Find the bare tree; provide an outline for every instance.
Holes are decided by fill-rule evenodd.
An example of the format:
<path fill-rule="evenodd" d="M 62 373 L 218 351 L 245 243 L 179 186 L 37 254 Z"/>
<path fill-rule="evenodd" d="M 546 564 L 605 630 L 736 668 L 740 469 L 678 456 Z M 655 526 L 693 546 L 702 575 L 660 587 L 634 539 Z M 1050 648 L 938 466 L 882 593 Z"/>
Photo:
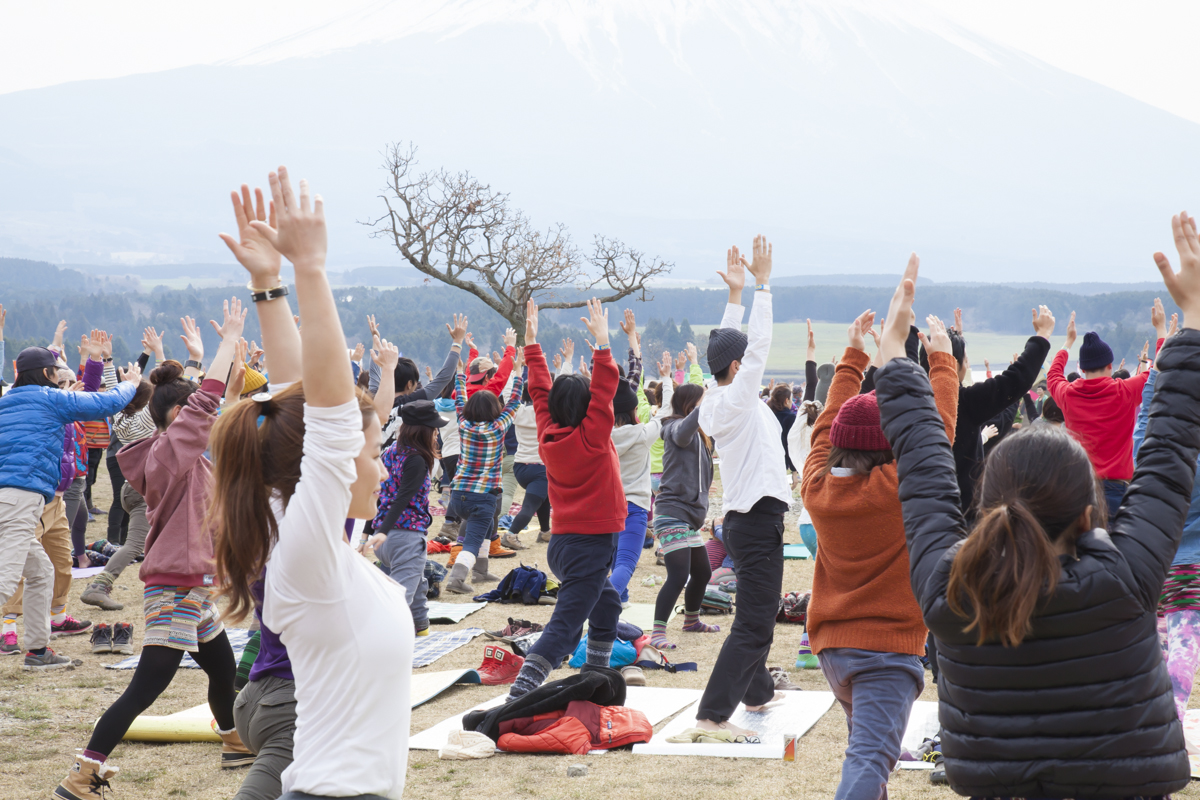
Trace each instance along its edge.
<path fill-rule="evenodd" d="M 408 263 L 426 275 L 470 293 L 508 320 L 523 339 L 526 301 L 533 296 L 542 308 L 557 309 L 583 307 L 586 299 L 563 299 L 563 290 L 584 293 L 600 288 L 602 303 L 612 303 L 638 292 L 647 300 L 647 281 L 670 272 L 674 265 L 631 248 L 618 240 L 596 235 L 590 255 L 581 254 L 562 223 L 538 230 L 520 210 L 510 206 L 508 195 L 494 190 L 465 171 L 453 174 L 443 169 L 417 174 L 416 148 L 396 143 L 385 152 L 386 192 L 381 195 L 388 212 L 367 223 L 374 228 L 372 236 L 391 240 Z"/>

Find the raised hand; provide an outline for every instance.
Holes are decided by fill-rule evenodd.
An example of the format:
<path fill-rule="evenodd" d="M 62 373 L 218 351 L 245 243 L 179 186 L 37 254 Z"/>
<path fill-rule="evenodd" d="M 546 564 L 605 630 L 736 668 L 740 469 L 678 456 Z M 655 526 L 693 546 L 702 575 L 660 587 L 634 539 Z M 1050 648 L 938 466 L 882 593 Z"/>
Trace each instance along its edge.
<path fill-rule="evenodd" d="M 525 342 L 526 346 L 536 343 L 536 337 L 539 323 L 538 314 L 538 308 L 536 302 L 532 299 L 528 299 L 526 306 L 526 325 Z"/>
<path fill-rule="evenodd" d="M 985 358 L 984 360 L 984 364 L 985 370 L 986 372 L 990 373 L 991 369 L 989 360 Z"/>
<path fill-rule="evenodd" d="M 598 299 L 593 298 L 587 301 L 587 307 L 590 317 L 581 317 L 587 328 L 595 339 L 597 348 L 609 344 L 608 313 Z"/>
<path fill-rule="evenodd" d="M 373 362 L 386 372 L 394 372 L 399 360 L 399 352 L 398 347 L 386 340 L 380 340 L 380 350 L 372 349 L 370 354 Z"/>
<path fill-rule="evenodd" d="M 250 344 L 249 354 L 250 352 L 249 364 L 252 368 L 256 368 L 260 360 L 263 356 L 265 354 L 263 349 L 258 346 L 257 342 L 252 340 Z"/>
<path fill-rule="evenodd" d="M 201 336 L 194 319 L 189 316 L 181 317 L 183 332 L 180 337 L 183 341 L 189 356 L 189 360 L 202 361 L 204 354 L 204 348 Z"/>
<path fill-rule="evenodd" d="M 241 301 L 237 297 L 223 303 L 223 324 L 219 325 L 214 319 L 209 321 L 222 340 L 229 338 L 240 339 L 244 328 L 244 324 L 248 308 L 243 308 Z"/>
<path fill-rule="evenodd" d="M 1151 310 L 1151 322 L 1157 334 L 1157 339 L 1162 339 L 1166 337 L 1166 315 L 1164 307 L 1160 299 L 1155 297 Z"/>
<path fill-rule="evenodd" d="M 239 337 L 235 349 L 224 396 L 226 405 L 229 406 L 239 401 L 241 395 L 244 391 L 245 387 L 246 370 L 245 361 L 248 346 L 245 340 Z"/>
<path fill-rule="evenodd" d="M 378 326 L 374 315 L 367 315 L 366 318 L 368 326 L 374 342 L 374 340 L 381 338 Z"/>
<path fill-rule="evenodd" d="M 688 342 L 686 345 L 688 362 L 692 364 L 698 364 L 698 351 L 696 345 L 692 342 Z"/>
<path fill-rule="evenodd" d="M 248 185 L 242 184 L 240 193 L 231 191 L 231 197 L 239 239 L 224 233 L 218 234 L 241 265 L 249 272 L 251 285 L 258 290 L 272 289 L 280 285 L 281 256 L 264 233 L 250 224 L 257 220 L 272 229 L 276 228 L 275 203 L 270 204 L 269 212 L 261 189 L 255 189 L 253 204 Z"/>
<path fill-rule="evenodd" d="M 893 359 L 906 357 L 905 344 L 909 334 L 912 306 L 915 296 L 915 287 L 919 269 L 919 259 L 914 252 L 911 255 L 902 278 L 890 302 L 881 340 L 881 349 L 885 363 Z"/>
<path fill-rule="evenodd" d="M 6 312 L 2 305 L 0 305 L 0 341 L 4 341 L 3 340 L 4 327 L 6 318 Z"/>
<path fill-rule="evenodd" d="M 669 354 L 664 352 L 663 357 L 658 364 L 659 377 L 665 379 L 672 375 L 671 364 Z"/>
<path fill-rule="evenodd" d="M 982 442 L 986 444 L 991 439 L 998 435 L 998 430 L 997 426 L 993 424 L 990 424 L 981 429 L 981 434 Z"/>
<path fill-rule="evenodd" d="M 427 381 L 432 381 L 433 377 L 433 373 L 431 368 L 429 365 L 425 365 L 425 372 Z"/>
<path fill-rule="evenodd" d="M 929 336 L 919 332 L 918 336 L 925 349 L 929 352 L 936 352 L 952 354 L 952 344 L 945 325 L 939 318 L 933 315 L 929 315 L 926 320 L 930 330 Z M 988 363 L 985 359 L 985 368 Z"/>
<path fill-rule="evenodd" d="M 625 336 L 632 338 L 637 335 L 636 329 L 635 316 L 632 309 L 624 309 L 624 318 L 620 325 L 621 330 L 627 335 Z"/>
<path fill-rule="evenodd" d="M 499 364 L 501 358 L 501 354 L 497 351 L 492 351 L 491 358 L 493 364 Z"/>
<path fill-rule="evenodd" d="M 717 273 L 727 285 L 729 289 L 729 302 L 740 305 L 742 291 L 745 284 L 745 262 L 736 246 L 732 246 L 727 252 L 727 269 L 723 272 L 718 270 Z"/>
<path fill-rule="evenodd" d="M 310 189 L 306 179 L 299 182 L 299 197 L 294 193 L 286 167 L 282 166 L 277 171 L 270 173 L 269 180 L 278 226 L 274 227 L 263 221 L 255 219 L 249 223 L 281 254 L 286 257 L 298 269 L 312 269 L 323 270 L 327 249 L 327 235 L 321 195 L 310 196 Z"/>
<path fill-rule="evenodd" d="M 1171 297 L 1183 312 L 1183 328 L 1200 328 L 1200 246 L 1195 219 L 1184 212 L 1172 218 L 1172 230 L 1176 247 L 1180 257 L 1180 273 L 1175 273 L 1167 257 L 1161 251 L 1153 255 Z"/>
<path fill-rule="evenodd" d="M 1065 344 L 1063 349 L 1070 350 L 1077 338 L 1076 323 L 1076 313 L 1072 310 L 1069 320 L 1067 328 Z"/>
<path fill-rule="evenodd" d="M 351 356 L 352 362 L 359 363 L 363 357 L 365 350 L 363 343 L 359 342 L 354 349 Z"/>
<path fill-rule="evenodd" d="M 67 324 L 66 320 L 60 320 L 56 328 L 52 342 L 50 346 L 61 353 L 65 352 L 63 349 L 64 335 L 67 328 Z"/>
<path fill-rule="evenodd" d="M 755 237 L 753 244 L 753 259 L 748 268 L 759 284 L 768 284 L 772 269 L 772 245 L 767 241 L 765 236 L 759 235 Z"/>
<path fill-rule="evenodd" d="M 136 385 L 141 382 L 142 373 L 136 363 L 129 363 L 122 372 L 121 378 L 122 382 L 130 383 Z"/>
<path fill-rule="evenodd" d="M 524 347 L 517 347 L 514 359 L 514 365 L 513 367 L 514 371 L 518 372 L 523 369 L 525 364 L 524 353 Z"/>
<path fill-rule="evenodd" d="M 446 326 L 453 343 L 461 346 L 467 337 L 468 318 L 465 314 L 453 314 L 453 325 L 447 322 Z M 374 317 L 369 317 L 370 324 L 374 325 Z M 377 329 L 373 328 L 373 334 L 377 336 Z"/>
<path fill-rule="evenodd" d="M 515 347 L 517 336 L 515 330 L 510 327 L 505 330 L 502 338 L 505 348 L 511 347 Z M 497 362 L 500 360 L 498 353 L 493 360 Z"/>
<path fill-rule="evenodd" d="M 103 331 L 99 331 L 100 345 L 100 354 L 103 359 L 109 359 L 112 357 L 113 341 L 107 332 Z"/>
<path fill-rule="evenodd" d="M 569 361 L 573 359 L 574 347 L 575 347 L 573 339 L 564 339 L 562 346 L 562 350 L 565 360 Z"/>
<path fill-rule="evenodd" d="M 954 312 L 954 321 L 955 319 L 954 328 L 961 337 L 965 333 L 963 325 L 962 313 L 961 308 L 956 308 Z"/>
<path fill-rule="evenodd" d="M 848 338 L 850 347 L 856 348 L 865 352 L 865 336 L 867 331 L 870 330 L 874 322 L 874 312 L 868 309 L 861 314 L 851 324 L 848 329 Z"/>
<path fill-rule="evenodd" d="M 152 325 L 144 329 L 143 336 L 141 342 L 147 355 L 154 355 L 157 361 L 161 362 L 165 357 L 162 340 L 162 334 L 158 333 Z"/>
<path fill-rule="evenodd" d="M 1041 305 L 1036 309 L 1032 309 L 1032 322 L 1035 334 L 1044 338 L 1048 339 L 1053 332 L 1055 324 L 1055 319 L 1046 305 Z"/>
<path fill-rule="evenodd" d="M 79 350 L 81 359 L 89 359 L 99 361 L 103 358 L 102 353 L 103 348 L 101 338 L 101 331 L 93 329 L 90 336 L 86 335 L 81 335 L 81 341 Z"/>
<path fill-rule="evenodd" d="M 563 357 L 561 352 L 554 354 L 553 361 L 554 367 L 556 371 L 560 370 L 562 366 L 563 362 Z"/>
<path fill-rule="evenodd" d="M 687 355 L 681 351 L 676 355 L 675 364 L 677 371 L 682 371 L 687 364 Z"/>
<path fill-rule="evenodd" d="M 1125 366 L 1126 362 L 1125 358 L 1122 358 L 1118 367 L 1117 366 L 1117 371 L 1119 371 L 1125 369 Z"/>
<path fill-rule="evenodd" d="M 814 333 L 810 319 L 806 319 L 807 332 L 806 361 L 815 361 L 816 350 Z M 878 339 L 876 336 L 876 341 L 878 344 Z"/>
<path fill-rule="evenodd" d="M 581 355 L 580 364 L 580 374 L 586 378 L 590 379 L 591 375 L 589 367 L 587 361 L 586 356 Z"/>
<path fill-rule="evenodd" d="M 1167 339 L 1175 335 L 1178 328 L 1178 313 L 1172 313 L 1169 327 L 1167 333 Z"/>

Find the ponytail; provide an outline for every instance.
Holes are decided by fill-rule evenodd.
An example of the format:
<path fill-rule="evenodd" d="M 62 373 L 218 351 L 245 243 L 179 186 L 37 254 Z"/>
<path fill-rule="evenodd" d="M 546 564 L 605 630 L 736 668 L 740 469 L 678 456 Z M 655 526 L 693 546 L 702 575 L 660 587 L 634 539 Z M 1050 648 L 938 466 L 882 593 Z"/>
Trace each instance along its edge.
<path fill-rule="evenodd" d="M 951 569 L 947 593 L 948 606 L 955 614 L 972 619 L 964 631 L 977 630 L 977 645 L 995 639 L 1005 646 L 1016 646 L 1029 634 L 1033 615 L 1040 600 L 1053 594 L 1059 577 L 1060 565 L 1054 547 L 1037 519 L 1022 501 L 994 506 L 979 521 L 958 552 Z"/>

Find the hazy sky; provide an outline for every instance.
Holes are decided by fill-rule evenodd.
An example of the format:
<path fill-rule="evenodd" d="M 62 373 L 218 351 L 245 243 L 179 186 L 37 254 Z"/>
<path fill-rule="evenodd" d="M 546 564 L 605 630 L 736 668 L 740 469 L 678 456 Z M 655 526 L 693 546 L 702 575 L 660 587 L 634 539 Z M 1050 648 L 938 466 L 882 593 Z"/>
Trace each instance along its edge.
<path fill-rule="evenodd" d="M 170 4 L 140 0 L 113 3 L 73 0 L 40 3 L 0 0 L 0 94 L 76 80 L 114 77 L 204 63 L 252 60 L 351 45 L 377 36 L 378 26 L 353 22 L 369 14 L 403 22 L 390 30 L 447 27 L 520 9 L 527 15 L 553 16 L 565 10 L 603 16 L 605 3 L 585 0 L 367 0 L 335 2 L 311 0 L 264 0 L 257 2 L 215 0 L 194 4 Z M 1200 2 L 1181 0 L 915 0 L 906 5 L 897 0 L 843 0 L 846 5 L 887 7 L 887 14 L 922 16 L 920 5 L 998 43 L 1014 47 L 1052 65 L 1200 123 Z M 720 6 L 720 0 L 661 3 L 663 17 L 685 17 L 689 7 Z M 838 0 L 805 0 L 823 6 L 839 5 Z"/>

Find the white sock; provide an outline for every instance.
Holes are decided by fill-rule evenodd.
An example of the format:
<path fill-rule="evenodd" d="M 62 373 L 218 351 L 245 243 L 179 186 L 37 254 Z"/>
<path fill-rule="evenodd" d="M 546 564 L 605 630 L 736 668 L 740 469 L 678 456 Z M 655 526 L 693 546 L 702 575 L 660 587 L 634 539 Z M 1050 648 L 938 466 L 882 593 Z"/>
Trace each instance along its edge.
<path fill-rule="evenodd" d="M 476 554 L 471 554 L 464 550 L 459 553 L 456 563 L 462 563 L 466 565 L 468 573 L 473 568 L 477 560 Z"/>
<path fill-rule="evenodd" d="M 51 615 L 51 622 L 55 624 L 59 624 L 63 623 L 66 619 L 66 615 L 65 611 L 60 613 Z"/>
<path fill-rule="evenodd" d="M 16 632 L 16 616 L 7 616 L 3 618 L 3 624 L 1 634 L 3 633 Z"/>

